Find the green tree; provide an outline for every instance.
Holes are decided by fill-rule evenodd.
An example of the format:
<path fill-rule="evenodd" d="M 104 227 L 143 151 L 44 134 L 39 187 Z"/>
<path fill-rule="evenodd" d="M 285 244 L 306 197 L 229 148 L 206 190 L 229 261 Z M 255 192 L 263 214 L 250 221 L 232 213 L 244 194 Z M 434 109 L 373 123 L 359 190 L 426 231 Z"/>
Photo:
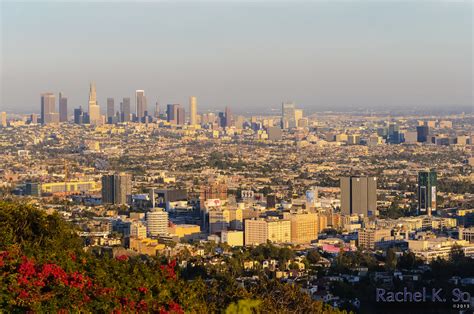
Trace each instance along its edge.
<path fill-rule="evenodd" d="M 393 248 L 389 248 L 387 251 L 386 255 L 385 264 L 387 269 L 392 271 L 396 269 L 397 263 L 397 256 L 395 251 Z"/>
<path fill-rule="evenodd" d="M 311 264 L 315 264 L 318 263 L 321 258 L 321 257 L 318 251 L 316 250 L 310 250 L 307 255 L 306 257 Z"/>
<path fill-rule="evenodd" d="M 244 314 L 261 313 L 258 309 L 261 303 L 262 302 L 258 300 L 244 299 L 243 300 L 239 300 L 238 302 L 231 303 L 227 308 L 225 312 L 227 314 Z"/>

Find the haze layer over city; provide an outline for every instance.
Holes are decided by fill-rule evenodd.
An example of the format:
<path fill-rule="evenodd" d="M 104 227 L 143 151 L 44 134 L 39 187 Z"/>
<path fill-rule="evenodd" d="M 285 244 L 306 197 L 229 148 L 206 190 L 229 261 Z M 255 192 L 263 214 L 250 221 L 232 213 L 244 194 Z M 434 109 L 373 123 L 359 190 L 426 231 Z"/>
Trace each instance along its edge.
<path fill-rule="evenodd" d="M 0 313 L 326 313 L 470 313 L 474 307 L 474 120 L 472 90 L 472 1 L 391 1 L 167 2 L 79 1 L 30 2 L 2 1 L 1 6 L 2 37 L 0 123 Z"/>
<path fill-rule="evenodd" d="M 2 1 L 2 41 L 2 85 L 0 109 L 20 113 L 37 112 L 38 94 L 45 92 L 65 92 L 72 106 L 87 105 L 88 82 L 95 81 L 99 89 L 98 100 L 104 111 L 107 97 L 133 97 L 134 90 L 141 89 L 147 92 L 150 102 L 184 103 L 190 95 L 199 96 L 202 110 L 216 110 L 228 105 L 238 108 L 239 113 L 262 113 L 278 108 L 281 101 L 292 100 L 309 112 L 333 110 L 454 110 L 459 112 L 472 110 L 472 3 L 468 1 L 370 1 L 222 2 L 122 2 L 70 1 L 30 2 Z"/>

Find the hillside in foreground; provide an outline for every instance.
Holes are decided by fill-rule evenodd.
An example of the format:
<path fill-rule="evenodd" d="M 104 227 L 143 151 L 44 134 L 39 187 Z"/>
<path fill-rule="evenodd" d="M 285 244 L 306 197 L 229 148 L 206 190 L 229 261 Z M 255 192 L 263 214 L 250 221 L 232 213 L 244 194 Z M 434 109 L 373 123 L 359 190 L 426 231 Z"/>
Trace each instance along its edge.
<path fill-rule="evenodd" d="M 343 313 L 319 302 L 315 302 L 297 287 L 264 278 L 260 279 L 254 287 L 246 289 L 238 285 L 233 277 L 199 278 L 191 281 L 181 278 L 179 267 L 175 260 L 169 260 L 163 257 L 155 257 L 99 256 L 83 250 L 82 242 L 70 225 L 56 214 L 49 215 L 26 204 L 0 201 L 0 305 L 0 309 L 10 312 L 97 312 L 202 313 L 216 312 L 241 313 Z"/>

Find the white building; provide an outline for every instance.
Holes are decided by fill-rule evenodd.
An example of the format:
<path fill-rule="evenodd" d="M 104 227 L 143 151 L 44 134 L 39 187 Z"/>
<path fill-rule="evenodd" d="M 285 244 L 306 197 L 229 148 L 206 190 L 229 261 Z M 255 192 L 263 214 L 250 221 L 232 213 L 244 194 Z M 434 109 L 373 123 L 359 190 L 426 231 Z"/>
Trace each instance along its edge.
<path fill-rule="evenodd" d="M 139 222 L 132 222 L 132 223 L 130 226 L 130 237 L 136 238 L 138 239 L 142 239 L 147 237 L 147 229 L 145 225 L 143 223 Z"/>
<path fill-rule="evenodd" d="M 166 235 L 168 232 L 168 213 L 163 210 L 164 209 L 159 208 L 155 208 L 148 212 L 146 216 L 147 224 L 147 233 L 149 236 L 153 236 Z"/>

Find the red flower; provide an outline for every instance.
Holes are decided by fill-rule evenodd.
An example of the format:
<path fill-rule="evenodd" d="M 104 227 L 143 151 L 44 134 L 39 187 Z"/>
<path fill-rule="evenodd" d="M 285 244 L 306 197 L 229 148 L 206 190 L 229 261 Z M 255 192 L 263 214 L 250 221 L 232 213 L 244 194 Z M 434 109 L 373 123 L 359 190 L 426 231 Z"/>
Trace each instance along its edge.
<path fill-rule="evenodd" d="M 141 300 L 137 303 L 136 308 L 141 311 L 146 311 L 148 307 L 148 305 L 144 300 Z"/>
<path fill-rule="evenodd" d="M 126 261 L 128 260 L 128 256 L 126 255 L 119 255 L 121 256 L 117 256 L 116 259 L 120 261 Z"/>
<path fill-rule="evenodd" d="M 145 287 L 138 287 L 138 291 L 141 293 L 142 293 L 146 294 L 148 291 L 149 290 Z"/>
<path fill-rule="evenodd" d="M 21 290 L 19 293 L 18 297 L 21 299 L 25 299 L 29 298 L 29 294 L 28 293 L 26 290 Z"/>
<path fill-rule="evenodd" d="M 21 258 L 23 261 L 18 270 L 19 273 L 25 276 L 31 276 L 35 274 L 36 273 L 35 266 L 34 262 L 26 257 L 25 256 Z"/>
<path fill-rule="evenodd" d="M 172 301 L 168 304 L 169 308 L 169 312 L 172 313 L 180 314 L 184 313 L 184 312 L 180 305 L 176 303 L 173 301 Z"/>
<path fill-rule="evenodd" d="M 50 264 L 45 264 L 43 265 L 41 273 L 38 275 L 42 278 L 46 279 L 50 277 L 51 275 L 54 279 L 58 279 L 65 284 L 67 284 L 67 273 L 59 266 L 55 264 L 49 263 Z"/>
<path fill-rule="evenodd" d="M 26 276 L 19 276 L 17 280 L 17 283 L 20 285 L 25 285 L 29 283 L 29 282 Z"/>

